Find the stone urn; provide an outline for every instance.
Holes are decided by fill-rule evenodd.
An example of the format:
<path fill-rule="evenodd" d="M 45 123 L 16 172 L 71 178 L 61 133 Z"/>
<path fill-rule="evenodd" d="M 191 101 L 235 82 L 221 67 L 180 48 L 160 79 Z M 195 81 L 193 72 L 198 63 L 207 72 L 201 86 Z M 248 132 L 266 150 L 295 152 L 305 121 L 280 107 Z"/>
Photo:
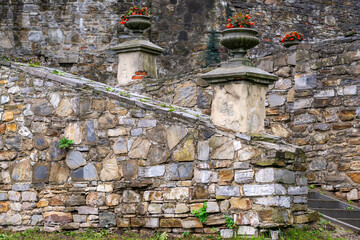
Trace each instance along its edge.
<path fill-rule="evenodd" d="M 132 31 L 136 36 L 138 36 L 142 35 L 143 31 L 150 27 L 151 25 L 150 21 L 150 17 L 145 15 L 132 15 L 127 17 L 128 19 L 125 24 L 125 27 Z"/>
<path fill-rule="evenodd" d="M 300 44 L 302 42 L 299 40 L 295 39 L 291 41 L 291 40 L 286 41 L 283 43 L 284 47 L 288 48 L 292 46 Z"/>
<path fill-rule="evenodd" d="M 230 28 L 232 29 L 227 29 L 223 31 L 222 32 L 222 37 L 220 41 L 222 45 L 228 49 L 232 50 L 231 51 L 234 56 L 234 58 L 229 60 L 232 61 L 242 59 L 247 52 L 247 50 L 252 48 L 259 44 L 260 41 L 257 37 L 258 32 L 256 30 L 248 28 Z"/>

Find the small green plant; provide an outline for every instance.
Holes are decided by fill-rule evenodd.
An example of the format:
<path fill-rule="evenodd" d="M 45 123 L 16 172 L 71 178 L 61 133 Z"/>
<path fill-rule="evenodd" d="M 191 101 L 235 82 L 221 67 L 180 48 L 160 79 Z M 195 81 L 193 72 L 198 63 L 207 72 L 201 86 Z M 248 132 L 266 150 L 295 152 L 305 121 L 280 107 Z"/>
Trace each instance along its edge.
<path fill-rule="evenodd" d="M 231 216 L 225 215 L 224 215 L 227 227 L 230 229 L 234 229 L 236 226 L 235 222 L 234 222 L 233 218 L 229 217 Z"/>
<path fill-rule="evenodd" d="M 142 99 L 138 99 L 142 102 L 147 103 L 147 101 Z"/>
<path fill-rule="evenodd" d="M 65 150 L 70 147 L 71 144 L 73 144 L 73 140 L 70 140 L 65 137 L 63 137 L 59 142 L 58 148 L 64 150 Z"/>
<path fill-rule="evenodd" d="M 119 95 L 120 93 L 120 96 L 128 97 L 132 96 L 130 94 L 125 92 L 126 91 L 120 91 Z"/>
<path fill-rule="evenodd" d="M 32 62 L 30 59 L 29 66 L 30 67 L 40 67 L 40 62 Z"/>
<path fill-rule="evenodd" d="M 159 233 L 161 232 L 156 232 L 154 235 L 155 239 L 158 240 L 168 240 L 168 236 L 169 237 L 167 232 Z"/>
<path fill-rule="evenodd" d="M 345 209 L 348 210 L 354 210 L 354 207 L 353 206 L 349 206 Z"/>
<path fill-rule="evenodd" d="M 65 74 L 65 73 L 60 71 L 54 70 L 53 69 L 52 73 L 57 75 L 64 76 Z"/>
<path fill-rule="evenodd" d="M 310 189 L 315 189 L 315 185 L 313 184 L 308 187 Z"/>
<path fill-rule="evenodd" d="M 207 211 L 206 213 L 207 206 L 207 202 L 204 202 L 202 207 L 196 210 L 194 209 L 190 212 L 193 214 L 197 217 L 199 218 L 200 222 L 205 223 L 207 219 L 208 215 Z"/>
<path fill-rule="evenodd" d="M 159 105 L 162 107 L 167 107 L 166 103 L 162 104 Z"/>
<path fill-rule="evenodd" d="M 111 88 L 112 87 L 108 87 L 107 86 L 106 91 L 110 92 L 114 92 L 116 90 Z"/>
<path fill-rule="evenodd" d="M 167 111 L 170 112 L 172 112 L 176 109 L 172 108 L 171 108 Z"/>
<path fill-rule="evenodd" d="M 348 200 L 348 204 L 353 204 L 354 202 L 352 200 Z"/>
<path fill-rule="evenodd" d="M 188 231 L 186 231 L 181 234 L 183 237 L 188 237 L 190 234 L 190 232 Z"/>

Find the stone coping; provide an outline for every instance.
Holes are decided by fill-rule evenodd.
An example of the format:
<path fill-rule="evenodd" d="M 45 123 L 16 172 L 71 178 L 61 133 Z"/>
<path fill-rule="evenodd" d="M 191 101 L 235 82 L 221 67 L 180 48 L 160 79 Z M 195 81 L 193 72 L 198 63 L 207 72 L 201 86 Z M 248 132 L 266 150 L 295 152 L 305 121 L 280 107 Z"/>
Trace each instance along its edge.
<path fill-rule="evenodd" d="M 24 72 L 33 76 L 68 85 L 78 88 L 89 89 L 113 99 L 123 102 L 130 105 L 134 105 L 140 108 L 156 112 L 158 114 L 165 114 L 176 118 L 183 119 L 192 123 L 201 125 L 209 128 L 224 135 L 232 136 L 238 138 L 248 141 L 254 141 L 261 145 L 265 148 L 278 150 L 282 149 L 290 152 L 294 152 L 303 148 L 284 142 L 281 138 L 267 133 L 255 134 L 238 133 L 228 129 L 220 129 L 212 124 L 210 121 L 210 116 L 191 109 L 173 105 L 163 102 L 119 88 L 106 84 L 68 73 L 52 68 L 42 66 L 38 67 L 31 67 L 27 64 L 0 60 L 0 66 L 4 66 L 15 69 L 19 69 Z M 54 69 L 60 73 L 53 73 Z"/>

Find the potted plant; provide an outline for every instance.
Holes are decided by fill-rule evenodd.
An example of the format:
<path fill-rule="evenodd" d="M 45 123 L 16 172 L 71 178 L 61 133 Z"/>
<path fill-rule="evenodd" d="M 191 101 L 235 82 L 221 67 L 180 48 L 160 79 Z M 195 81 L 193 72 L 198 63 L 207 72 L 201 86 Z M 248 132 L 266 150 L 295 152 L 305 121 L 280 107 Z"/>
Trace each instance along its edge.
<path fill-rule="evenodd" d="M 252 16 L 245 14 L 239 13 L 228 19 L 228 25 L 227 23 L 226 28 L 222 33 L 221 44 L 227 48 L 231 50 L 235 58 L 242 58 L 247 52 L 247 50 L 252 48 L 259 44 L 259 40 L 257 37 L 258 32 L 252 28 L 255 26 L 254 22 L 250 22 Z"/>
<path fill-rule="evenodd" d="M 151 26 L 150 19 L 150 15 L 149 11 L 147 7 L 142 7 L 134 6 L 128 10 L 121 18 L 121 24 L 126 25 L 124 26 L 135 33 L 142 34 L 144 30 L 145 30 Z"/>
<path fill-rule="evenodd" d="M 283 43 L 285 47 L 289 48 L 290 46 L 297 45 L 302 41 L 304 40 L 304 38 L 303 34 L 295 31 L 287 33 L 286 34 L 282 39 L 281 42 Z"/>

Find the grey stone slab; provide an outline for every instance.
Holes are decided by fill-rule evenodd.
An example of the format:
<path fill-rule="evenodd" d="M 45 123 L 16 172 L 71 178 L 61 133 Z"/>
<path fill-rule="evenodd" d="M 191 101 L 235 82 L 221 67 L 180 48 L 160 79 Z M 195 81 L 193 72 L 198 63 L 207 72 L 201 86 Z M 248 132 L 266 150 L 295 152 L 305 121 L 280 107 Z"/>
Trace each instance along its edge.
<path fill-rule="evenodd" d="M 191 179 L 193 175 L 193 164 L 191 161 L 190 163 L 186 163 L 172 164 L 169 165 L 169 175 L 171 180 L 182 180 Z"/>

